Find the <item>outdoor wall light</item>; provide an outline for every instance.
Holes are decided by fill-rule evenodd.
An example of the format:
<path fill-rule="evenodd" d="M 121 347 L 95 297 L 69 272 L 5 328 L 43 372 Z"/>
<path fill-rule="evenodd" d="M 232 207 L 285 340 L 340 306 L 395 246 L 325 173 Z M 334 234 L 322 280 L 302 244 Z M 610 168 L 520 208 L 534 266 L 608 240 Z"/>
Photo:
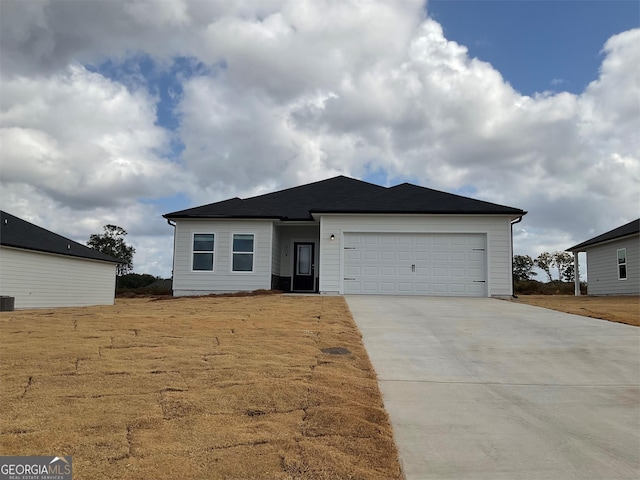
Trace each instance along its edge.
<path fill-rule="evenodd" d="M 333 241 L 335 240 L 335 235 L 333 234 L 330 235 L 330 240 Z"/>

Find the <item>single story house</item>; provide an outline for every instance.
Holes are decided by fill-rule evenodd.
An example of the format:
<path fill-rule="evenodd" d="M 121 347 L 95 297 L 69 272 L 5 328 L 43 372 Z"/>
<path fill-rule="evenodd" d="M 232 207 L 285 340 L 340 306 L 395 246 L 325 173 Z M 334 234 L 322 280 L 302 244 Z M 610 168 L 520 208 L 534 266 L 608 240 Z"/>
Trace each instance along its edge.
<path fill-rule="evenodd" d="M 344 176 L 338 177 L 245 199 L 235 198 L 163 215 L 174 228 L 173 291 L 175 296 L 275 288 L 295 292 L 318 292 L 324 294 L 383 294 L 457 296 L 510 296 L 512 292 L 512 223 L 520 221 L 526 211 L 438 191 L 406 183 L 387 188 Z"/>
<path fill-rule="evenodd" d="M 0 295 L 15 298 L 15 308 L 64 307 L 69 306 L 114 305 L 116 274 L 116 267 L 120 260 L 102 253 L 14 216 L 1 210 L 0 215 Z"/>
<path fill-rule="evenodd" d="M 640 218 L 624 225 L 604 233 L 572 247 L 566 250 L 574 254 L 576 286 L 576 295 L 579 295 L 579 266 L 577 261 L 579 252 L 586 252 L 588 277 L 588 295 L 640 295 Z"/>

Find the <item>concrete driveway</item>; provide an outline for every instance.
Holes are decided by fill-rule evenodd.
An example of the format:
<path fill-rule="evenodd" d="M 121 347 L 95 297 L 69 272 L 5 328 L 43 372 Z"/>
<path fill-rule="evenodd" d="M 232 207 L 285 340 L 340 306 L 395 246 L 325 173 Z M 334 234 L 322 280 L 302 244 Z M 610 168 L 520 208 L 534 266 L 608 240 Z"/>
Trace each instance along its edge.
<path fill-rule="evenodd" d="M 377 374 L 384 401 L 392 423 L 406 478 L 410 480 L 443 479 L 640 479 L 640 328 L 562 313 L 501 300 L 430 297 L 346 296 L 347 300 Z"/>

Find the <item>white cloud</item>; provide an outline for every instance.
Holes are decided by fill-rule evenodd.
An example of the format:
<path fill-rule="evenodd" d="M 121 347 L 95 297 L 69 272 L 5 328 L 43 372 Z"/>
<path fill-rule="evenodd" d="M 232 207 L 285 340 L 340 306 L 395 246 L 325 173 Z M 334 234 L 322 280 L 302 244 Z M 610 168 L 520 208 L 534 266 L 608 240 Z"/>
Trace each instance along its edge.
<path fill-rule="evenodd" d="M 83 209 L 95 206 L 125 206 L 141 197 L 159 197 L 176 193 L 177 182 L 162 186 L 161 180 L 168 177 L 180 179 L 182 174 L 177 167 L 162 156 L 167 149 L 168 133 L 156 125 L 155 101 L 144 91 L 131 92 L 123 86 L 73 64 L 66 70 L 47 77 L 15 77 L 3 80 L 0 116 L 0 136 L 3 145 L 2 158 L 3 170 L 2 181 L 6 189 L 15 184 L 28 184 L 43 192 L 62 205 Z"/>
<path fill-rule="evenodd" d="M 359 176 L 375 171 L 447 191 L 472 186 L 479 198 L 522 208 L 530 212 L 515 229 L 516 252 L 536 255 L 542 249 L 561 249 L 639 217 L 640 127 L 640 28 L 614 36 L 603 46 L 600 76 L 580 94 L 544 92 L 531 97 L 518 94 L 490 64 L 469 57 L 466 47 L 446 39 L 439 23 L 424 17 L 423 2 L 360 1 L 176 2 L 135 2 L 1 2 L 0 28 L 2 76 L 0 103 L 3 203 L 12 205 L 28 218 L 36 213 L 44 225 L 59 226 L 58 217 L 87 224 L 82 235 L 110 221 L 129 229 L 144 268 L 171 268 L 161 248 L 171 248 L 171 231 L 151 206 L 140 199 L 185 193 L 195 204 L 262 193 L 343 173 Z M 181 79 L 183 91 L 177 98 L 178 135 L 185 147 L 179 163 L 171 162 L 167 151 L 170 132 L 156 125 L 156 98 L 133 81 L 126 86 L 81 67 L 108 59 L 118 63 L 142 52 L 168 67 L 175 55 L 196 59 L 211 68 Z"/>

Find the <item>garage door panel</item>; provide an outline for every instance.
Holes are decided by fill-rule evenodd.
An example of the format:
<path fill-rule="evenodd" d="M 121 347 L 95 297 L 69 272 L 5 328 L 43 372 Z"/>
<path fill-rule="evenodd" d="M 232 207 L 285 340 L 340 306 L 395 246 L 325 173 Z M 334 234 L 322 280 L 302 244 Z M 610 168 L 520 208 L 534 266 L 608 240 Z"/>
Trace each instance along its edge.
<path fill-rule="evenodd" d="M 362 252 L 359 250 L 354 250 L 348 249 L 350 250 L 345 250 L 345 260 L 349 262 L 354 261 L 360 260 L 362 256 Z"/>
<path fill-rule="evenodd" d="M 484 252 L 470 252 L 466 253 L 466 258 L 467 262 L 472 263 L 470 262 L 475 262 L 479 264 L 484 264 L 484 260 L 485 256 Z"/>
<path fill-rule="evenodd" d="M 457 262 L 465 262 L 466 260 L 466 256 L 465 252 L 451 252 L 449 258 L 450 261 Z"/>
<path fill-rule="evenodd" d="M 448 293 L 447 290 L 447 285 L 443 283 L 434 283 L 433 286 L 433 290 L 434 294 L 446 295 Z"/>
<path fill-rule="evenodd" d="M 344 268 L 345 278 L 344 285 L 344 293 L 448 295 L 486 296 L 486 236 L 479 234 L 399 234 L 345 233 Z"/>
<path fill-rule="evenodd" d="M 431 256 L 430 252 L 415 251 L 415 258 L 417 262 L 426 262 L 430 260 Z"/>
<path fill-rule="evenodd" d="M 446 268 L 438 267 L 432 269 L 433 275 L 435 277 L 445 277 L 447 274 L 447 270 Z"/>
<path fill-rule="evenodd" d="M 443 262 L 447 261 L 447 252 L 445 251 L 434 251 L 432 254 L 432 260 L 435 262 Z"/>
<path fill-rule="evenodd" d="M 480 235 L 476 235 L 472 236 L 467 237 L 467 245 L 471 247 L 475 247 L 484 249 L 485 247 L 485 237 Z"/>
<path fill-rule="evenodd" d="M 468 285 L 467 294 L 471 296 L 484 296 L 485 292 L 485 287 L 484 283 L 478 283 L 474 284 Z"/>
<path fill-rule="evenodd" d="M 450 271 L 450 276 L 452 277 L 465 278 L 466 276 L 466 272 L 464 268 L 451 268 Z"/>
<path fill-rule="evenodd" d="M 413 252 L 409 251 L 399 251 L 397 254 L 397 259 L 400 261 L 411 261 L 413 258 Z"/>
<path fill-rule="evenodd" d="M 377 293 L 377 292 L 379 288 L 378 282 L 363 282 L 363 289 L 365 293 Z"/>
<path fill-rule="evenodd" d="M 419 236 L 415 237 L 415 242 L 416 246 L 426 246 L 431 245 L 432 241 L 432 238 L 428 236 Z"/>
<path fill-rule="evenodd" d="M 381 266 L 379 270 L 380 276 L 395 276 L 396 272 L 396 270 L 395 266 Z"/>
<path fill-rule="evenodd" d="M 378 276 L 380 268 L 376 266 L 364 266 L 362 269 L 362 274 L 365 276 Z"/>
<path fill-rule="evenodd" d="M 417 266 L 416 265 L 416 269 L 415 273 L 416 277 L 427 277 L 431 276 L 431 270 L 429 267 Z"/>
<path fill-rule="evenodd" d="M 381 293 L 392 294 L 396 292 L 396 283 L 394 282 L 380 282 L 379 285 L 379 289 Z"/>
<path fill-rule="evenodd" d="M 372 260 L 377 261 L 378 259 L 378 252 L 374 250 L 366 250 L 362 253 L 364 253 L 364 259 L 367 260 Z"/>
<path fill-rule="evenodd" d="M 362 267 L 358 265 L 346 265 L 344 270 L 346 275 L 349 277 L 358 276 L 362 275 Z"/>

